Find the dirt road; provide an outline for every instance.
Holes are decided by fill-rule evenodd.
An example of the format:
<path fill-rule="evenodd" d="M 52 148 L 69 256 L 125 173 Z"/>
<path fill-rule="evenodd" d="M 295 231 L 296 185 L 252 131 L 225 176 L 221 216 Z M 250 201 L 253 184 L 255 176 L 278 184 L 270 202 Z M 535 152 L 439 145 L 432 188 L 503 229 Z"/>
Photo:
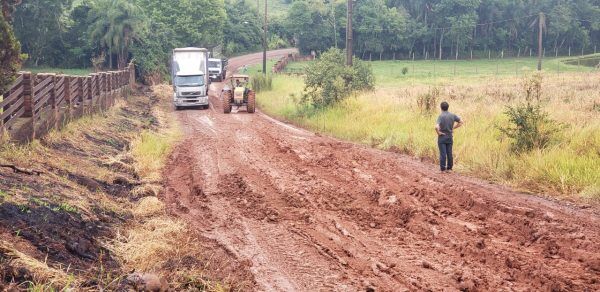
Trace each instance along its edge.
<path fill-rule="evenodd" d="M 244 262 L 254 277 L 252 291 L 453 291 L 600 291 L 600 211 L 595 207 L 579 207 L 518 193 L 505 188 L 455 174 L 441 175 L 434 165 L 425 164 L 406 156 L 377 150 L 321 136 L 277 121 L 259 112 L 255 114 L 239 113 L 224 115 L 217 96 L 212 94 L 210 110 L 187 110 L 177 113 L 186 131 L 186 139 L 175 151 L 165 172 L 167 187 L 165 198 L 172 213 L 183 218 L 207 237 L 218 242 L 237 260 Z M 260 54 L 230 59 L 230 67 L 260 62 Z M 213 84 L 213 94 L 220 90 L 220 84 Z M 288 51 L 275 51 L 270 56 L 282 55 Z"/>

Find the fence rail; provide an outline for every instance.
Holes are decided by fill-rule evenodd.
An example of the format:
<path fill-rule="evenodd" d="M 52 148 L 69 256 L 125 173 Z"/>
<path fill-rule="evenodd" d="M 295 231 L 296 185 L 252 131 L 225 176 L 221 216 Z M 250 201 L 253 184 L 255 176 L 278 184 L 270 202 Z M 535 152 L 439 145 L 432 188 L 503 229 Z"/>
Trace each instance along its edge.
<path fill-rule="evenodd" d="M 131 89 L 135 81 L 135 69 L 132 62 L 124 70 L 95 73 L 84 76 L 73 76 L 44 73 L 34 74 L 30 72 L 20 72 L 13 83 L 6 92 L 0 94 L 3 98 L 0 102 L 0 143 L 4 142 L 9 139 L 22 142 L 29 141 L 40 137 L 53 128 L 57 128 L 80 116 L 108 108 L 113 105 L 116 98 L 127 94 Z"/>

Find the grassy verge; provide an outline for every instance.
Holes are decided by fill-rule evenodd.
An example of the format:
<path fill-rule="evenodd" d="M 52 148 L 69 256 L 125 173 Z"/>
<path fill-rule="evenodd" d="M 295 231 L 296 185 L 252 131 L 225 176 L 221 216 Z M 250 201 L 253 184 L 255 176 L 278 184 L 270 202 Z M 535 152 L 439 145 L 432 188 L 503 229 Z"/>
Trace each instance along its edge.
<path fill-rule="evenodd" d="M 468 83 L 465 78 L 458 82 L 449 81 L 438 86 L 442 93 L 439 102 L 443 99 L 450 102 L 451 110 L 460 115 L 466 122 L 466 126 L 457 131 L 455 151 L 459 171 L 532 191 L 600 198 L 600 122 L 597 118 L 600 111 L 600 77 L 590 74 L 565 73 L 561 75 L 547 74 L 544 81 L 544 104 L 551 117 L 567 125 L 559 140 L 549 148 L 518 155 L 511 151 L 509 141 L 503 139 L 497 127 L 505 122 L 504 106 L 521 101 L 523 77 L 479 77 Z M 417 106 L 417 97 L 428 92 L 432 86 L 428 85 L 428 80 L 408 86 L 380 86 L 372 92 L 361 93 L 323 111 L 308 113 L 297 105 L 297 95 L 302 89 L 302 79 L 278 75 L 274 80 L 274 90 L 258 94 L 259 105 L 265 112 L 308 128 L 341 138 L 437 161 L 437 149 L 433 127 L 437 113 L 423 114 Z M 385 74 L 375 70 L 378 79 Z"/>
<path fill-rule="evenodd" d="M 94 72 L 93 68 L 64 68 L 44 67 L 27 67 L 22 69 L 22 71 L 26 71 L 31 72 L 36 74 L 39 73 L 53 73 L 69 75 L 82 76 L 87 75 Z"/>
<path fill-rule="evenodd" d="M 199 242 L 200 235 L 191 230 L 183 221 L 168 214 L 165 204 L 159 199 L 163 190 L 160 174 L 173 147 L 182 136 L 177 120 L 171 108 L 172 93 L 169 86 L 157 86 L 151 94 L 129 96 L 126 100 L 121 99 L 109 110 L 74 121 L 61 130 L 52 132 L 43 139 L 24 146 L 8 144 L 0 145 L 0 164 L 14 164 L 21 169 L 42 171 L 39 176 L 13 172 L 9 169 L 0 167 L 0 276 L 0 287 L 44 291 L 72 290 L 77 291 L 124 291 L 136 285 L 142 290 L 146 287 L 132 282 L 132 270 L 139 275 L 151 275 L 167 281 L 166 285 L 177 291 L 227 291 L 236 285 L 226 272 L 218 270 L 229 267 L 212 257 L 214 246 Z"/>

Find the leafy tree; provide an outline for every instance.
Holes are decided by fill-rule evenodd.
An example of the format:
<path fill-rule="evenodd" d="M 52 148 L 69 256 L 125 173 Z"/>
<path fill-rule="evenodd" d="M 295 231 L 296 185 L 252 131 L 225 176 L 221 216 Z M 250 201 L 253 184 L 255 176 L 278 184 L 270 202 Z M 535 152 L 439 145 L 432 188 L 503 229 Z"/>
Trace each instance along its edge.
<path fill-rule="evenodd" d="M 77 5 L 73 7 L 65 21 L 65 27 L 66 31 L 61 38 L 63 43 L 64 49 L 61 53 L 62 59 L 60 63 L 62 67 L 79 68 L 85 68 L 90 67 L 92 58 L 96 50 L 92 45 L 89 34 L 90 20 L 88 16 L 92 7 L 91 0 L 86 0 L 84 1 L 80 1 Z M 57 55 L 55 58 L 59 58 Z"/>
<path fill-rule="evenodd" d="M 150 21 L 165 24 L 167 29 L 172 30 L 172 34 L 170 37 L 173 41 L 181 46 L 194 46 L 211 48 L 223 43 L 223 30 L 226 18 L 224 0 L 197 0 L 175 1 L 153 0 L 134 0 L 138 5 L 144 9 Z"/>
<path fill-rule="evenodd" d="M 233 0 L 225 3 L 225 6 L 227 18 L 224 28 L 224 53 L 229 55 L 241 52 L 245 52 L 253 50 L 259 50 L 262 43 L 262 23 L 256 9 L 249 8 L 244 0 Z"/>
<path fill-rule="evenodd" d="M 340 101 L 347 97 L 353 92 L 373 88 L 374 84 L 374 77 L 370 65 L 355 58 L 354 63 L 352 67 L 345 66 L 345 56 L 344 52 L 338 49 L 332 48 L 321 55 L 319 59 L 309 65 L 306 70 L 305 87 L 302 102 L 308 103 L 317 108 L 325 107 Z"/>
<path fill-rule="evenodd" d="M 16 74 L 20 67 L 21 58 L 20 57 L 20 45 L 14 36 L 12 28 L 2 13 L 0 16 L 0 38 L 2 41 L 0 44 L 0 95 L 6 91 L 13 81 Z"/>
<path fill-rule="evenodd" d="M 139 38 L 132 44 L 131 53 L 137 64 L 141 74 L 147 82 L 159 82 L 164 80 L 168 74 L 169 59 L 173 48 L 190 46 L 212 48 L 223 43 L 223 34 L 226 18 L 224 2 L 220 0 L 198 0 L 176 1 L 150 0 L 134 0 L 144 11 L 148 22 L 148 29 L 140 32 Z"/>
<path fill-rule="evenodd" d="M 63 20 L 67 10 L 71 6 L 72 0 L 30 0 L 24 2 L 18 6 L 13 15 L 15 34 L 21 43 L 23 51 L 29 55 L 29 59 L 32 64 L 36 66 L 44 64 L 54 66 L 60 63 L 51 57 L 53 56 L 60 56 L 64 50 L 61 37 L 63 36 L 65 26 Z"/>
<path fill-rule="evenodd" d="M 113 61 L 112 54 L 116 55 L 119 68 L 124 68 L 126 64 L 129 54 L 129 49 L 132 43 L 139 36 L 140 31 L 144 29 L 145 25 L 143 12 L 136 4 L 126 0 L 96 0 L 89 13 L 92 25 L 90 31 L 90 37 L 92 42 L 98 44 L 102 51 L 106 52 L 109 57 L 110 68 L 113 68 Z"/>
<path fill-rule="evenodd" d="M 332 27 L 328 21 L 331 16 L 330 8 L 321 1 L 317 0 L 297 0 L 292 3 L 287 19 L 286 28 L 294 37 L 297 41 L 296 45 L 302 53 L 309 53 L 313 50 L 318 52 L 326 50 L 334 45 L 334 35 Z"/>

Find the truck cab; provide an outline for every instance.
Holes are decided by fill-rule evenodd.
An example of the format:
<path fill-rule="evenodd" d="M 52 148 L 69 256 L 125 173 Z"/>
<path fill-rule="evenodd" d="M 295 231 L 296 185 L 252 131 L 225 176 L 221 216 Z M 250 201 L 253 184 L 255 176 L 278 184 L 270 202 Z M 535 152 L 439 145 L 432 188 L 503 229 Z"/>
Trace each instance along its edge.
<path fill-rule="evenodd" d="M 183 107 L 199 107 L 209 108 L 208 89 L 210 84 L 210 80 L 208 74 L 208 50 L 204 48 L 191 48 L 177 48 L 173 50 L 172 61 L 171 60 L 174 101 L 175 108 L 179 109 Z"/>
<path fill-rule="evenodd" d="M 174 91 L 174 102 L 176 109 L 180 109 L 182 107 L 189 107 L 200 106 L 204 108 L 208 108 L 209 104 L 207 91 L 208 85 L 204 83 L 206 79 L 204 72 L 199 71 L 195 72 L 178 72 L 173 81 Z"/>
<path fill-rule="evenodd" d="M 224 80 L 226 76 L 225 77 L 226 71 L 225 64 L 222 59 L 213 58 L 209 58 L 208 61 L 208 67 L 210 80 L 220 82 Z"/>

